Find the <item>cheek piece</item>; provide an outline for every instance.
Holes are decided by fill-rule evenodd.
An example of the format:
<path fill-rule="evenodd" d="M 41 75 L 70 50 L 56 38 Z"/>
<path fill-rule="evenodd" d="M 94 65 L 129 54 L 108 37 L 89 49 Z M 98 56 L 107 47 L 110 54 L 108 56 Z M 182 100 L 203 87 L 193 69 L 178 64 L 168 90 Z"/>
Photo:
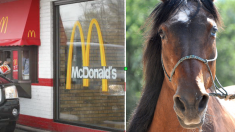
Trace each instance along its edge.
<path fill-rule="evenodd" d="M 216 93 L 209 93 L 209 96 L 216 96 L 220 98 L 220 99 L 224 99 L 226 100 L 231 99 L 235 99 L 235 94 L 231 95 L 228 95 L 227 91 L 226 91 L 220 83 L 216 76 L 215 75 L 215 79 L 214 81 L 213 76 L 209 66 L 208 63 L 209 62 L 215 61 L 217 58 L 217 48 L 216 50 L 216 54 L 214 59 L 206 60 L 208 59 L 203 59 L 197 56 L 193 55 L 186 56 L 181 58 L 176 64 L 173 69 L 170 76 L 167 73 L 164 67 L 162 56 L 161 57 L 161 61 L 163 70 L 170 82 L 171 82 L 173 76 L 175 71 L 179 64 L 186 60 L 191 59 L 195 59 L 201 61 L 205 64 L 206 64 L 207 67 L 213 82 L 214 92 Z M 218 83 L 221 88 L 220 88 L 215 84 L 215 80 Z M 217 93 L 217 89 L 219 92 L 221 93 Z"/>

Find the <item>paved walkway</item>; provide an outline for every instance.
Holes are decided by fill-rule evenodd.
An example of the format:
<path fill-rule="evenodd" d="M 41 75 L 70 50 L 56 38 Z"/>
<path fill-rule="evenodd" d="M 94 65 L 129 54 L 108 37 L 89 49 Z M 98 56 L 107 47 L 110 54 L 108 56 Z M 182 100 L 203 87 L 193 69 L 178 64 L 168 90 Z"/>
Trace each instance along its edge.
<path fill-rule="evenodd" d="M 38 129 L 26 126 L 17 124 L 16 127 L 15 131 L 13 132 L 50 132 L 52 131 Z"/>

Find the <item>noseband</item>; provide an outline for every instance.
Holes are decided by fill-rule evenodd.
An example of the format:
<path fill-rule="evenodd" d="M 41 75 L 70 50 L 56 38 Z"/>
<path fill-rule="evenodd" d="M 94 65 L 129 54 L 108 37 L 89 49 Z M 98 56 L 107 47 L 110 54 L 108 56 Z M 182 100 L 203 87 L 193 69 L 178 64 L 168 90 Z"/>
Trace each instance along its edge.
<path fill-rule="evenodd" d="M 208 64 L 208 62 L 211 62 L 216 60 L 217 58 L 217 48 L 216 50 L 216 54 L 214 59 L 206 60 L 208 59 L 203 59 L 197 56 L 193 55 L 186 56 L 181 58 L 176 64 L 173 69 L 170 76 L 167 73 L 164 67 L 163 60 L 161 56 L 161 61 L 164 73 L 165 73 L 170 82 L 171 82 L 173 76 L 175 71 L 179 64 L 186 60 L 191 59 L 195 59 L 201 61 L 205 64 L 206 64 L 206 65 L 208 69 L 213 82 L 214 89 L 215 93 L 209 93 L 210 96 L 216 96 L 222 99 L 226 98 L 228 95 L 227 91 L 225 90 L 218 80 L 216 76 L 215 77 L 215 81 L 214 81 L 212 73 Z M 219 89 L 215 83 L 216 80 L 217 82 L 221 88 L 224 92 L 223 92 Z M 219 92 L 221 93 L 217 93 L 217 89 Z"/>

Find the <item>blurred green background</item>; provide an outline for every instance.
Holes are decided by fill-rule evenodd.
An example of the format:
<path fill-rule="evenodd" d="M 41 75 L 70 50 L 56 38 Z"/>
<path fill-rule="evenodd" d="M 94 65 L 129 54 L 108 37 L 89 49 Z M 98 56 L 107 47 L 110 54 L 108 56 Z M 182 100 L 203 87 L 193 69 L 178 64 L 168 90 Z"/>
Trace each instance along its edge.
<path fill-rule="evenodd" d="M 126 86 L 127 87 L 126 110 L 127 118 L 127 122 L 132 112 L 136 106 L 140 98 L 143 84 L 143 76 L 142 72 L 143 68 L 142 64 L 142 60 L 143 42 L 144 42 L 143 35 L 143 30 L 141 29 L 144 25 L 146 19 L 151 12 L 159 1 L 153 0 L 126 0 L 126 34 L 127 64 L 128 70 L 126 74 L 127 80 Z M 215 3 L 221 15 L 224 25 L 223 30 L 219 30 L 219 33 L 217 35 L 217 44 L 218 54 L 217 65 L 217 69 L 216 73 L 218 78 L 223 86 L 229 86 L 235 84 L 235 7 L 235 0 L 217 0 Z"/>

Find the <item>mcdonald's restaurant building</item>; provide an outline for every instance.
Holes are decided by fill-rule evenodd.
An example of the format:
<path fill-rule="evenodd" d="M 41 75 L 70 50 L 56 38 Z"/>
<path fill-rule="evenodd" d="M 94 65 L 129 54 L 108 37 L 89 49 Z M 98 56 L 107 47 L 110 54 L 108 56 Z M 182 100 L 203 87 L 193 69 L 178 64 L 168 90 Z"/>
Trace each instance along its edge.
<path fill-rule="evenodd" d="M 11 72 L 5 76 L 9 78 L 17 85 L 18 95 L 20 99 L 20 115 L 17 123 L 23 125 L 51 131 L 78 132 L 125 131 L 125 73 L 124 69 L 125 63 L 125 0 L 0 0 L 0 62 L 8 61 Z"/>

